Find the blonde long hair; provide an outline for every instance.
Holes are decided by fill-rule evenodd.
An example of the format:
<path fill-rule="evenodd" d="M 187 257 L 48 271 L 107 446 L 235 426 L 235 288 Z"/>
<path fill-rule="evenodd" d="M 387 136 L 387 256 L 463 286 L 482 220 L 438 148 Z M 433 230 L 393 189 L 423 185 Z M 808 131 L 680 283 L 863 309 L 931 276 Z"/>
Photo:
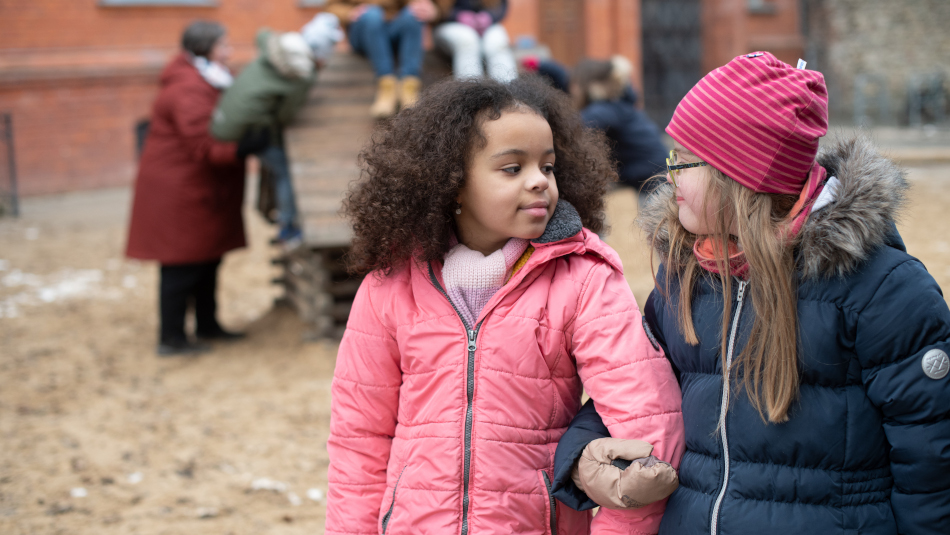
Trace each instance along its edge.
<path fill-rule="evenodd" d="M 707 272 L 699 264 L 693 252 L 693 246 L 700 237 L 687 231 L 680 222 L 675 198 L 671 197 L 653 240 L 664 227 L 670 237 L 669 251 L 665 260 L 669 274 L 677 273 L 679 281 L 678 325 L 687 342 L 693 346 L 699 343 L 692 319 L 692 297 L 695 284 L 702 276 L 719 277 L 723 292 L 721 352 L 725 388 L 743 388 L 761 417 L 773 423 L 787 422 L 789 409 L 799 393 L 797 297 L 794 250 L 797 240 L 785 238 L 784 226 L 798 196 L 753 192 L 711 166 L 706 168 L 711 176 L 704 199 L 703 212 L 708 213 L 706 203 L 718 199 L 714 220 L 715 236 L 728 238 L 717 241 L 716 261 L 719 275 Z M 749 267 L 747 292 L 750 297 L 755 316 L 748 343 L 729 369 L 726 364 L 729 336 L 733 281 L 727 264 L 729 241 L 740 243 Z M 670 281 L 672 277 L 667 275 L 665 293 L 670 296 Z"/>

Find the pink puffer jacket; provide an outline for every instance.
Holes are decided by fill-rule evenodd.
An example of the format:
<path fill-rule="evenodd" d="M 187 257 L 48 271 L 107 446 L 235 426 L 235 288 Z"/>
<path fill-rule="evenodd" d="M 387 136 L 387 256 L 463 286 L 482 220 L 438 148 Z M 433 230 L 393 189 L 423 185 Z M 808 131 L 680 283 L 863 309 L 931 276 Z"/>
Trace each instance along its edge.
<path fill-rule="evenodd" d="M 685 446 L 680 391 L 666 357 L 652 346 L 643 329 L 640 314 L 615 252 L 582 226 L 576 210 L 562 200 L 543 236 L 531 242 L 536 249 L 524 267 L 488 302 L 472 330 L 468 330 L 443 291 L 440 267 L 416 263 L 385 277 L 367 276 L 357 295 L 339 351 L 332 388 L 327 534 L 586 534 L 591 528 L 589 513 L 573 511 L 549 496 L 550 480 L 556 444 L 580 406 L 582 383 L 614 437 L 643 439 L 655 445 L 654 455 L 677 466 Z M 594 533 L 656 533 L 666 500 L 635 511 L 602 511 L 593 521 Z"/>

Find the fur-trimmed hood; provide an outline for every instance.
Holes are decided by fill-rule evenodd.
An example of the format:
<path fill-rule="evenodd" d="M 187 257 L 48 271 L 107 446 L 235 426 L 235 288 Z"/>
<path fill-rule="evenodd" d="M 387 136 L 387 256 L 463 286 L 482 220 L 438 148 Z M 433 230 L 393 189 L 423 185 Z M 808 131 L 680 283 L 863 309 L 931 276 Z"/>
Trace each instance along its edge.
<path fill-rule="evenodd" d="M 881 155 L 866 136 L 860 135 L 845 139 L 837 139 L 820 150 L 816 160 L 827 169 L 828 177 L 837 177 L 840 183 L 831 203 L 810 214 L 802 229 L 798 260 L 804 278 L 842 276 L 851 272 L 867 258 L 873 250 L 888 243 L 894 224 L 905 201 L 908 185 L 905 172 L 892 161 Z M 659 228 L 674 190 L 672 185 L 664 184 L 648 197 L 640 211 L 638 222 L 659 255 L 666 258 L 670 245 L 669 234 L 665 228 Z"/>
<path fill-rule="evenodd" d="M 260 54 L 265 58 L 267 63 L 282 77 L 290 79 L 306 79 L 313 75 L 314 69 L 312 61 L 312 51 L 309 45 L 299 33 L 293 32 L 280 33 L 271 31 L 267 29 L 263 29 L 258 32 L 257 39 L 257 44 Z"/>

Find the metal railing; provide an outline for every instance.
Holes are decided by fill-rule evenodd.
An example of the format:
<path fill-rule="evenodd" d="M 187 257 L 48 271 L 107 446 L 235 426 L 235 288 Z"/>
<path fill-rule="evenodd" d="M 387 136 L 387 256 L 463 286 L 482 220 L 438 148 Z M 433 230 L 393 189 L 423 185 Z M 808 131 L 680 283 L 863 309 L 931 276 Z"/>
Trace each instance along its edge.
<path fill-rule="evenodd" d="M 0 113 L 0 217 L 7 216 L 17 217 L 19 213 L 17 182 L 12 115 L 8 113 Z"/>

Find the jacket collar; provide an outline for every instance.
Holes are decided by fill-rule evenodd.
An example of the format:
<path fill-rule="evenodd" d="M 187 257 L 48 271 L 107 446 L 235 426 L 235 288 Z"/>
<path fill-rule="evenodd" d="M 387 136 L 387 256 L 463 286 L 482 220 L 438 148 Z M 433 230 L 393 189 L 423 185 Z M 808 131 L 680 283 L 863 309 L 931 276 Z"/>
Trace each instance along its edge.
<path fill-rule="evenodd" d="M 861 135 L 845 139 L 836 139 L 820 150 L 817 160 L 827 171 L 829 177 L 836 176 L 840 182 L 834 201 L 809 215 L 801 230 L 801 239 L 798 251 L 798 259 L 803 278 L 820 278 L 846 275 L 854 270 L 876 249 L 885 245 L 904 250 L 903 244 L 896 231 L 895 220 L 904 204 L 908 185 L 905 172 L 890 160 L 880 155 L 866 136 Z M 669 211 L 674 190 L 671 184 L 663 184 L 645 202 L 637 220 L 660 257 L 665 258 L 669 251 L 670 243 L 668 231 L 659 224 Z"/>
<path fill-rule="evenodd" d="M 582 219 L 576 209 L 567 200 L 559 200 L 543 234 L 530 242 L 535 248 L 528 266 L 562 256 L 570 254 L 592 254 L 603 259 L 615 269 L 622 273 L 622 264 L 616 252 L 608 246 L 595 234 L 583 227 Z"/>

